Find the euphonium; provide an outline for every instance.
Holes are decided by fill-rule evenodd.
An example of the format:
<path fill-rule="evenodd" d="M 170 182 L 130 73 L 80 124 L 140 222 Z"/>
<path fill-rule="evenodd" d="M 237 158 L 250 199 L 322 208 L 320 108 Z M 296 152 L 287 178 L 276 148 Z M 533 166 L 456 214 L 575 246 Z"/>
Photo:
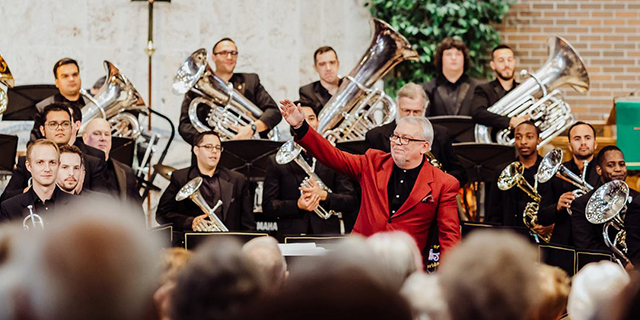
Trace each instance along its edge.
<path fill-rule="evenodd" d="M 569 104 L 563 100 L 562 92 L 555 88 L 568 84 L 580 93 L 586 93 L 589 88 L 589 79 L 587 71 L 581 58 L 569 43 L 561 37 L 550 37 L 548 41 L 549 56 L 546 62 L 536 73 L 527 74 L 525 70 L 522 75 L 529 75 L 528 79 L 519 85 L 488 109 L 488 111 L 508 117 L 519 117 L 528 116 L 541 131 L 540 137 L 542 140 L 538 147 L 539 148 L 561 133 L 575 121 Z M 493 142 L 491 138 L 491 131 L 488 127 L 476 124 L 475 131 L 476 142 L 487 143 Z M 510 129 L 504 129 L 497 133 L 497 142 L 502 144 L 513 145 L 515 140 L 509 137 Z M 540 96 L 539 100 L 534 96 Z"/>
<path fill-rule="evenodd" d="M 310 180 L 312 177 L 321 188 L 331 194 L 332 190 L 325 184 L 322 181 L 304 159 L 301 154 L 302 149 L 298 144 L 291 140 L 284 143 L 279 149 L 276 155 L 276 162 L 281 165 L 283 165 L 293 161 L 299 165 L 304 170 L 307 175 L 301 184 L 301 186 L 310 187 Z M 329 219 L 332 215 L 336 215 L 340 217 L 341 214 L 332 210 L 328 211 L 320 206 L 313 211 L 322 219 Z"/>
<path fill-rule="evenodd" d="M 505 191 L 510 189 L 515 186 L 516 186 L 526 193 L 534 201 L 527 204 L 523 213 L 523 221 L 529 230 L 534 233 L 547 243 L 550 242 L 551 234 L 543 235 L 536 233 L 533 229 L 537 222 L 537 216 L 541 199 L 541 198 L 536 189 L 529 184 L 524 177 L 524 167 L 522 163 L 517 160 L 506 167 L 501 173 L 498 179 L 498 183 L 497 184 L 499 189 Z"/>
<path fill-rule="evenodd" d="M 372 19 L 372 25 L 374 29 L 374 35 L 370 46 L 354 69 L 344 78 L 340 87 L 323 108 L 318 117 L 319 121 L 318 132 L 322 134 L 331 142 L 338 142 L 364 139 L 367 131 L 378 125 L 388 123 L 394 119 L 397 112 L 393 99 L 374 87 L 375 82 L 381 79 L 396 65 L 405 60 L 418 60 L 418 55 L 405 38 L 384 21 L 377 19 Z M 380 123 L 374 118 L 377 103 L 382 103 L 384 118 Z"/>
<path fill-rule="evenodd" d="M 31 227 L 35 230 L 37 225 L 40 229 L 44 229 L 44 223 L 42 217 L 35 213 L 33 205 L 28 205 L 27 207 L 29 211 L 29 215 L 26 216 L 23 221 L 23 229 L 29 232 L 30 228 L 29 224 L 31 224 Z"/>
<path fill-rule="evenodd" d="M 603 236 L 605 244 L 613 251 L 617 258 L 623 260 L 625 264 L 630 262 L 627 256 L 626 233 L 622 216 L 626 212 L 627 206 L 631 199 L 629 196 L 629 186 L 623 181 L 614 180 L 607 183 L 598 188 L 592 195 L 587 203 L 585 210 L 585 217 L 590 223 L 597 224 L 604 224 L 603 229 Z M 609 233 L 609 227 L 613 227 L 617 230 L 615 238 L 612 242 Z"/>
<path fill-rule="evenodd" d="M 220 199 L 214 208 L 210 208 L 206 201 L 200 193 L 199 188 L 203 182 L 202 177 L 197 177 L 191 180 L 180 189 L 175 198 L 176 201 L 180 201 L 189 198 L 210 218 L 211 225 L 209 225 L 210 229 L 204 231 L 224 232 L 228 232 L 229 230 L 214 212 L 216 209 L 222 205 L 222 201 Z"/>
<path fill-rule="evenodd" d="M 6 62 L 0 54 L 0 115 L 6 111 L 8 103 L 8 88 L 12 88 L 14 85 L 14 79 L 10 71 Z"/>
<path fill-rule="evenodd" d="M 568 169 L 562 164 L 563 152 L 561 149 L 553 149 L 545 155 L 540 164 L 536 176 L 536 180 L 540 183 L 544 183 L 550 180 L 554 176 L 558 174 L 565 178 L 569 182 L 578 188 L 573 191 L 574 196 L 577 198 L 592 190 L 593 188 L 590 184 L 585 181 L 588 161 L 584 161 L 583 166 L 583 171 L 581 177 L 577 175 Z M 571 214 L 571 210 L 567 209 L 568 213 Z"/>
<path fill-rule="evenodd" d="M 189 119 L 197 131 L 202 132 L 215 129 L 223 139 L 228 139 L 236 135 L 237 131 L 230 126 L 244 126 L 254 123 L 264 112 L 235 89 L 231 83 L 227 84 L 212 71 L 207 61 L 207 49 L 201 48 L 194 52 L 186 59 L 178 70 L 174 78 L 173 87 L 174 94 L 184 94 L 191 90 L 200 96 L 191 101 L 188 111 Z M 202 104 L 210 107 L 204 124 L 198 117 L 197 109 Z M 275 135 L 278 130 L 273 130 Z"/>
<path fill-rule="evenodd" d="M 80 92 L 91 101 L 82 108 L 82 126 L 79 132 L 82 132 L 90 120 L 98 117 L 102 117 L 109 121 L 112 127 L 112 135 L 116 136 L 137 138 L 141 132 L 139 123 L 137 117 L 130 113 L 132 111 L 138 111 L 147 112 L 147 108 L 141 96 L 127 77 L 123 75 L 117 67 L 110 62 L 105 60 L 104 64 L 107 74 L 105 82 L 93 98 L 85 92 Z"/>

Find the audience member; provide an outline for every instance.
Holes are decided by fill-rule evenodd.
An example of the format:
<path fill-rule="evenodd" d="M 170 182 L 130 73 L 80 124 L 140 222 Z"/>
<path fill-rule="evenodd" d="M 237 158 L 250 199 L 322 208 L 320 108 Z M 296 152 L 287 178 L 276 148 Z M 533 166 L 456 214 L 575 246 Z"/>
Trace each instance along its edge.
<path fill-rule="evenodd" d="M 184 269 L 192 254 L 192 252 L 185 249 L 176 247 L 163 251 L 161 258 L 161 269 L 162 273 L 160 286 L 156 291 L 154 295 L 154 301 L 159 314 L 160 320 L 170 320 L 170 311 L 171 301 L 170 297 L 175 287 L 178 274 Z"/>
<path fill-rule="evenodd" d="M 533 320 L 559 320 L 565 313 L 568 298 L 570 290 L 570 279 L 565 271 L 557 267 L 541 264 L 538 268 L 538 272 L 540 277 L 539 281 L 539 285 L 541 301 L 537 308 L 531 314 L 528 319 Z"/>
<path fill-rule="evenodd" d="M 263 274 L 266 279 L 267 288 L 275 290 L 280 288 L 284 283 L 289 274 L 286 261 L 279 247 L 276 238 L 266 236 L 252 239 L 243 246 L 242 250 L 249 260 L 251 260 L 258 268 L 261 274 Z"/>
<path fill-rule="evenodd" d="M 382 274 L 386 276 L 387 283 L 392 290 L 400 290 L 405 280 L 412 274 L 423 269 L 421 254 L 414 239 L 407 233 L 400 231 L 387 232 L 377 233 L 366 239 L 368 245 L 372 248 L 378 267 L 382 269 Z"/>
<path fill-rule="evenodd" d="M 602 262 L 588 264 L 583 268 L 574 276 L 571 290 L 568 301 L 567 310 L 569 315 L 572 320 L 588 320 L 593 319 L 598 309 L 602 308 L 613 301 L 613 300 L 630 281 L 629 276 L 625 270 L 617 264 L 609 261 L 600 261 Z"/>
<path fill-rule="evenodd" d="M 442 295 L 442 290 L 438 276 L 434 274 L 428 274 L 421 272 L 416 272 L 409 277 L 405 282 L 400 292 L 411 306 L 414 318 L 418 320 L 446 320 L 450 319 L 448 310 L 448 306 Z"/>

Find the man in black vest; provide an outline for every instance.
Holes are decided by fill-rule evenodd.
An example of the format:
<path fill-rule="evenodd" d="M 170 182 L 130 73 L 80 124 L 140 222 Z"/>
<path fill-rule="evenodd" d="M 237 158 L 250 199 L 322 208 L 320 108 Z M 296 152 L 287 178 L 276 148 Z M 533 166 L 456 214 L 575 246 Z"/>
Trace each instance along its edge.
<path fill-rule="evenodd" d="M 238 54 L 238 50 L 234 41 L 229 38 L 223 38 L 216 43 L 213 47 L 212 54 L 212 58 L 215 65 L 215 74 L 221 79 L 227 83 L 232 84 L 234 88 L 264 112 L 253 125 L 249 125 L 238 128 L 238 132 L 234 139 L 250 139 L 257 131 L 261 137 L 265 138 L 267 133 L 275 127 L 281 121 L 281 115 L 275 102 L 261 84 L 258 75 L 254 73 L 234 73 Z M 181 109 L 180 123 L 178 129 L 180 135 L 186 142 L 192 145 L 198 132 L 189 119 L 188 111 L 192 100 L 199 96 L 191 90 L 185 94 Z M 207 112 L 198 113 L 199 118 L 205 119 L 209 111 L 209 107 L 203 107 L 198 109 Z"/>
<path fill-rule="evenodd" d="M 305 106 L 311 106 L 319 113 L 325 105 L 337 91 L 341 83 L 342 79 L 338 76 L 338 72 L 340 64 L 336 53 L 334 49 L 328 46 L 324 46 L 317 49 L 314 53 L 314 69 L 318 74 L 321 79 L 303 86 L 299 88 L 300 103 Z"/>

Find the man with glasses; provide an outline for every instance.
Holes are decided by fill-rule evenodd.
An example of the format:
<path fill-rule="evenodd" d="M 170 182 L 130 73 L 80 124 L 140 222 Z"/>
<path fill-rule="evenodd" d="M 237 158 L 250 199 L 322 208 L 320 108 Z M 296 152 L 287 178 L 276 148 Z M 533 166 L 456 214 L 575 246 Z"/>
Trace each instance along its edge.
<path fill-rule="evenodd" d="M 277 105 L 261 84 L 258 75 L 254 73 L 233 73 L 237 62 L 238 50 L 234 41 L 229 38 L 223 38 L 213 46 L 212 57 L 215 67 L 215 74 L 226 83 L 232 84 L 234 88 L 264 112 L 254 124 L 235 128 L 238 132 L 234 139 L 251 139 L 255 133 L 259 133 L 262 138 L 266 138 L 267 133 L 275 127 L 281 121 L 281 116 L 277 108 Z M 188 109 L 191 101 L 199 96 L 195 93 L 189 90 L 182 103 L 180 121 L 178 132 L 184 140 L 192 145 L 198 132 L 189 119 Z M 199 117 L 205 118 L 209 107 L 201 107 L 200 110 L 206 110 L 206 114 L 198 114 Z"/>
<path fill-rule="evenodd" d="M 41 134 L 47 139 L 53 141 L 59 146 L 68 145 L 74 132 L 72 120 L 68 105 L 64 104 L 54 103 L 44 108 L 40 129 Z M 81 180 L 82 185 L 80 189 L 88 189 L 96 191 L 105 191 L 107 187 L 104 182 L 105 176 L 106 165 L 104 160 L 88 154 L 83 154 L 83 160 L 85 167 L 85 174 Z M 26 158 L 23 156 L 18 158 L 18 163 L 7 186 L 0 199 L 2 201 L 27 191 L 29 186 L 29 182 L 31 175 L 26 166 Z"/>
<path fill-rule="evenodd" d="M 219 135 L 213 131 L 208 131 L 197 134 L 194 141 L 193 152 L 197 160 L 194 166 L 174 171 L 171 176 L 170 184 L 161 196 L 156 214 L 157 223 L 164 224 L 171 223 L 175 230 L 187 232 L 197 230 L 202 230 L 207 223 L 208 216 L 191 200 L 176 201 L 176 195 L 183 186 L 196 177 L 201 177 L 203 181 L 199 190 L 209 207 L 214 208 L 219 199 L 223 203 L 214 212 L 230 231 L 240 231 L 255 230 L 256 225 L 252 210 L 252 198 L 249 191 L 249 184 L 247 178 L 241 174 L 219 166 L 218 165 L 223 149 Z"/>
<path fill-rule="evenodd" d="M 362 189 L 362 203 L 353 231 L 368 236 L 378 232 L 396 230 L 407 232 L 414 238 L 424 257 L 427 249 L 428 230 L 431 224 L 437 222 L 442 255 L 450 249 L 460 240 L 460 228 L 456 204 L 456 197 L 459 187 L 458 181 L 452 176 L 436 169 L 425 160 L 425 154 L 430 150 L 433 139 L 433 130 L 431 124 L 426 118 L 411 116 L 400 119 L 390 139 L 391 145 L 391 153 L 370 149 L 363 155 L 355 155 L 340 151 L 309 126 L 300 108 L 287 99 L 281 102 L 282 113 L 286 121 L 293 127 L 297 142 L 323 164 L 358 181 Z"/>

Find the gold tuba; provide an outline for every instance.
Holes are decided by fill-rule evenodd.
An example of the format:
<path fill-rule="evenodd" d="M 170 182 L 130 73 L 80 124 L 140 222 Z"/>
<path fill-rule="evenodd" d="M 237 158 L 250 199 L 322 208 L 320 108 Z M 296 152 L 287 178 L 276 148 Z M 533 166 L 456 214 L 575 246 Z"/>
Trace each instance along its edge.
<path fill-rule="evenodd" d="M 210 208 L 206 201 L 200 193 L 199 188 L 204 180 L 200 177 L 196 177 L 183 186 L 176 195 L 175 200 L 180 201 L 190 198 L 209 218 L 211 223 L 205 231 L 224 232 L 228 232 L 229 230 L 214 212 L 218 207 L 222 205 L 222 201 L 220 199 L 214 208 Z"/>
<path fill-rule="evenodd" d="M 80 92 L 91 101 L 82 108 L 82 126 L 79 132 L 83 132 L 85 127 L 90 120 L 98 117 L 102 117 L 108 120 L 112 127 L 112 135 L 116 136 L 137 138 L 141 132 L 139 123 L 137 117 L 130 113 L 130 111 L 138 111 L 147 112 L 147 108 L 141 96 L 128 78 L 124 76 L 116 66 L 110 62 L 105 60 L 104 64 L 107 74 L 105 82 L 93 98 L 84 91 Z"/>
<path fill-rule="evenodd" d="M 626 212 L 627 204 L 632 200 L 629 196 L 629 186 L 623 181 L 614 180 L 607 183 L 598 188 L 592 195 L 587 203 L 585 210 L 585 217 L 590 223 L 597 224 L 604 224 L 603 229 L 603 236 L 605 244 L 612 250 L 617 258 L 623 260 L 625 264 L 630 262 L 627 256 L 626 233 L 622 216 Z M 617 231 L 615 238 L 612 242 L 609 234 L 609 227 L 614 227 Z"/>
<path fill-rule="evenodd" d="M 532 229 L 537 223 L 537 215 L 541 198 L 536 189 L 529 184 L 524 177 L 524 167 L 522 163 L 517 160 L 506 167 L 499 176 L 497 185 L 500 190 L 506 191 L 516 186 L 526 193 L 530 197 L 532 198 L 533 202 L 527 203 L 523 215 L 523 221 L 525 225 L 531 232 L 535 234 L 547 243 L 550 242 L 551 234 L 543 235 L 537 233 Z"/>
<path fill-rule="evenodd" d="M 537 183 L 545 183 L 558 174 L 563 178 L 578 188 L 572 191 L 575 197 L 577 198 L 594 189 L 591 185 L 585 181 L 588 161 L 584 161 L 582 176 L 577 175 L 568 169 L 562 164 L 563 152 L 561 149 L 553 149 L 545 155 L 540 164 L 536 176 Z M 568 213 L 571 214 L 571 210 L 567 209 Z"/>
<path fill-rule="evenodd" d="M 565 39 L 556 36 L 548 38 L 548 46 L 549 56 L 546 62 L 537 72 L 530 74 L 523 70 L 522 75 L 529 78 L 519 85 L 487 110 L 491 112 L 508 117 L 519 117 L 528 116 L 541 131 L 540 137 L 542 140 L 538 147 L 539 148 L 561 133 L 575 121 L 569 105 L 563 98 L 562 91 L 555 89 L 564 85 L 569 85 L 582 94 L 589 90 L 589 79 L 587 70 L 581 58 L 573 48 Z M 475 125 L 475 137 L 477 143 L 491 143 L 491 129 L 482 125 Z M 514 145 L 514 139 L 509 137 L 511 129 L 502 129 L 496 136 L 497 143 L 509 145 Z M 540 95 L 539 100 L 534 97 Z"/>
<path fill-rule="evenodd" d="M 14 79 L 10 71 L 6 62 L 0 54 L 0 115 L 6 111 L 8 103 L 8 88 L 12 88 L 14 85 Z"/>
<path fill-rule="evenodd" d="M 344 80 L 338 90 L 323 108 L 318 117 L 319 121 L 318 132 L 322 134 L 331 142 L 338 142 L 364 139 L 366 132 L 376 126 L 387 123 L 393 120 L 397 112 L 394 101 L 381 90 L 374 88 L 375 82 L 381 79 L 396 65 L 405 60 L 418 60 L 418 55 L 405 38 L 384 21 L 377 19 L 372 19 L 374 34 L 371 44 L 356 66 Z M 374 116 L 377 103 L 382 103 L 384 117 L 381 123 L 377 122 Z"/>
<path fill-rule="evenodd" d="M 178 70 L 174 78 L 173 87 L 174 94 L 184 94 L 191 90 L 200 95 L 191 101 L 188 111 L 189 119 L 197 131 L 202 132 L 215 129 L 223 139 L 229 139 L 238 133 L 229 126 L 243 126 L 254 123 L 264 112 L 235 89 L 231 83 L 227 84 L 212 71 L 207 60 L 207 49 L 201 48 L 194 52 L 186 59 Z M 197 116 L 197 109 L 200 104 L 206 104 L 210 109 L 204 124 Z"/>

